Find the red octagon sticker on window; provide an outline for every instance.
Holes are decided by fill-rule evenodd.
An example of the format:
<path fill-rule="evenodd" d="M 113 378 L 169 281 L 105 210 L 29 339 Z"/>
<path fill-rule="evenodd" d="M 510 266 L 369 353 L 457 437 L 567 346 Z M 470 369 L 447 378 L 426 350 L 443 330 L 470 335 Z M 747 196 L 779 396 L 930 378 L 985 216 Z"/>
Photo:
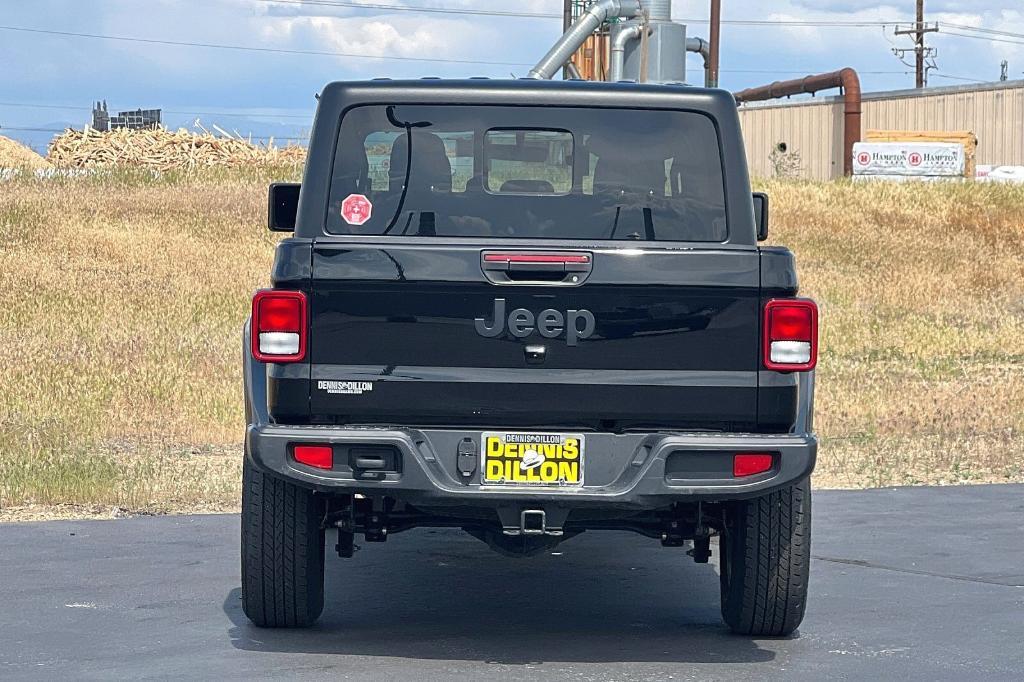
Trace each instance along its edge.
<path fill-rule="evenodd" d="M 357 226 L 362 225 L 368 221 L 372 215 L 372 204 L 363 194 L 350 194 L 341 204 L 341 215 L 347 224 Z"/>

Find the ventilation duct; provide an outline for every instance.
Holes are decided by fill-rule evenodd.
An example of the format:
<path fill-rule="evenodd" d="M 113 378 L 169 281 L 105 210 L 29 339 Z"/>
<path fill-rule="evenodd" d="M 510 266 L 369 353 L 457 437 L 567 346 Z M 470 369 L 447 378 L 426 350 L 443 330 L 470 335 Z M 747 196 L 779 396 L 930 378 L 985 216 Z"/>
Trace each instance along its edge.
<path fill-rule="evenodd" d="M 607 20 L 615 18 L 630 18 L 638 16 L 643 12 L 639 0 L 598 0 L 589 6 L 583 14 L 565 33 L 529 73 L 530 78 L 551 79 L 557 71 L 563 67 L 586 40 L 593 33 Z"/>

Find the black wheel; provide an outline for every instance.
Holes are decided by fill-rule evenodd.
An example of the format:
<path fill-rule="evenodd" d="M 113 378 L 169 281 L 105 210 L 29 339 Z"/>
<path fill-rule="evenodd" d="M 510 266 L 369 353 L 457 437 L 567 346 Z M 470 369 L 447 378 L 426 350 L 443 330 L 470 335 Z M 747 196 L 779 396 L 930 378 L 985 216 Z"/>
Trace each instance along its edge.
<path fill-rule="evenodd" d="M 809 478 L 794 485 L 758 498 L 729 504 L 726 508 L 724 530 L 720 543 L 721 558 L 720 573 L 722 615 L 728 626 L 737 634 L 760 636 L 783 636 L 791 634 L 802 622 L 806 608 L 810 559 L 811 495 Z"/>
<path fill-rule="evenodd" d="M 262 473 L 245 461 L 243 468 L 241 539 L 242 606 L 245 614 L 254 624 L 261 627 L 282 628 L 306 627 L 313 624 L 321 614 L 324 602 L 324 533 L 320 526 L 323 515 L 323 501 L 310 491 Z"/>

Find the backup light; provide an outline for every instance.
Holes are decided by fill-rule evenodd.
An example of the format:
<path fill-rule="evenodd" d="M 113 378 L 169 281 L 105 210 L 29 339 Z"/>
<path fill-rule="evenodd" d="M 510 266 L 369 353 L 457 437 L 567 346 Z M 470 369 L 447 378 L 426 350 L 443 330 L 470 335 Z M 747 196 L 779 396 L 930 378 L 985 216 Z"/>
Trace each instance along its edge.
<path fill-rule="evenodd" d="M 764 330 L 764 364 L 766 368 L 779 371 L 809 371 L 815 368 L 817 360 L 818 330 L 818 307 L 813 301 L 805 299 L 776 299 L 768 302 L 765 307 Z"/>
<path fill-rule="evenodd" d="M 257 292 L 253 298 L 251 332 L 253 357 L 260 362 L 289 363 L 304 360 L 306 350 L 307 298 L 302 291 L 262 290 Z"/>

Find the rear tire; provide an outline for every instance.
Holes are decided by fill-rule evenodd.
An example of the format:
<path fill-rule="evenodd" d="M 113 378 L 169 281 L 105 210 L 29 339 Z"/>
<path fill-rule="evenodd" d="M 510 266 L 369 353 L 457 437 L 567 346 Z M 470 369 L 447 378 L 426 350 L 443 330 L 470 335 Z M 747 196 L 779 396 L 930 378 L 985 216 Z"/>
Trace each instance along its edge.
<path fill-rule="evenodd" d="M 310 626 L 319 618 L 324 606 L 324 533 L 320 526 L 324 511 L 323 501 L 311 491 L 262 473 L 246 461 L 243 465 L 243 479 L 241 529 L 242 608 L 246 616 L 257 626 L 272 628 L 293 628 Z"/>
<path fill-rule="evenodd" d="M 806 610 L 810 557 L 811 495 L 809 478 L 796 484 L 755 499 L 731 503 L 726 508 L 724 533 L 720 539 L 721 557 L 720 575 L 722 615 L 728 626 L 737 634 L 756 636 L 786 636 L 795 631 L 802 621 Z"/>

